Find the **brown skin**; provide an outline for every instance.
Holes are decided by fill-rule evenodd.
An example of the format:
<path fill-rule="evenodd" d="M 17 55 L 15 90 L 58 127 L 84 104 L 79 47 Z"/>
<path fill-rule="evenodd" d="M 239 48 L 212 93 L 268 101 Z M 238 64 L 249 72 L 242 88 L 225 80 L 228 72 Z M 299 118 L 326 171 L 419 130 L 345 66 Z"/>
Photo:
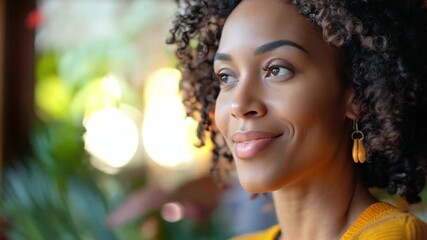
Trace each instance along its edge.
<path fill-rule="evenodd" d="M 343 59 L 339 49 L 328 46 L 322 39 L 316 28 L 300 15 L 295 7 L 282 0 L 270 0 L 267 5 L 263 0 L 246 0 L 237 6 L 225 23 L 214 65 L 215 72 L 222 83 L 221 90 L 216 103 L 215 119 L 217 127 L 225 138 L 234 158 L 240 182 L 247 191 L 259 193 L 272 191 L 283 239 L 338 239 L 366 208 L 375 201 L 363 186 L 356 173 L 350 150 L 351 144 L 350 138 L 352 122 L 357 113 L 357 108 L 353 103 L 353 90 L 345 81 L 341 70 Z M 281 43 L 264 51 L 259 48 L 277 40 Z"/>

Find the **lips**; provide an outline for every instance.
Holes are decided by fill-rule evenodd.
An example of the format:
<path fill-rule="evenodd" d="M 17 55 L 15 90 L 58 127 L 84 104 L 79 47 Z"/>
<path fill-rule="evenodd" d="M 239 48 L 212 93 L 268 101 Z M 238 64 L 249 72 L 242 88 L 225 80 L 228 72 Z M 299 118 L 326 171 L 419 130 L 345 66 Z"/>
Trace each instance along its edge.
<path fill-rule="evenodd" d="M 232 139 L 235 144 L 234 148 L 236 156 L 241 159 L 248 159 L 252 158 L 260 152 L 272 144 L 276 138 L 280 137 L 282 134 L 273 133 L 269 132 L 253 131 L 243 132 L 235 133 L 232 137 Z"/>

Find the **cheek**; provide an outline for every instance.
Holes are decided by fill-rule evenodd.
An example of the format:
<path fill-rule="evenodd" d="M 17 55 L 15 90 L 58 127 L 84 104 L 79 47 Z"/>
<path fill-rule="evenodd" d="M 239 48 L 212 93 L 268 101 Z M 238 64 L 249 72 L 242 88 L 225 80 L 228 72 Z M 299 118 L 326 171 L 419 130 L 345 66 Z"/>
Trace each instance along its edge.
<path fill-rule="evenodd" d="M 228 121 L 229 115 L 229 111 L 228 109 L 229 107 L 227 103 L 229 102 L 224 94 L 220 93 L 217 98 L 216 100 L 215 109 L 215 123 L 217 127 L 221 133 L 224 137 L 226 136 Z"/>
<path fill-rule="evenodd" d="M 300 125 L 304 126 L 309 124 L 317 113 L 322 106 L 318 106 L 320 105 L 318 101 L 315 101 L 316 98 L 306 93 L 302 94 L 298 91 L 290 90 L 280 96 L 273 96 L 272 100 L 270 103 L 271 109 L 275 109 L 277 111 L 276 114 L 280 116 L 281 119 L 291 122 L 294 125 Z"/>
<path fill-rule="evenodd" d="M 323 124 L 326 122 L 336 122 L 336 120 L 344 115 L 341 110 L 341 100 L 338 95 L 337 91 L 331 89 L 329 90 L 322 87 L 313 87 L 295 86 L 297 87 L 285 90 L 273 97 L 270 106 L 277 111 L 277 115 L 279 115 L 281 119 L 288 121 L 297 128 L 305 128 L 305 129 L 313 127 L 317 124 Z"/>

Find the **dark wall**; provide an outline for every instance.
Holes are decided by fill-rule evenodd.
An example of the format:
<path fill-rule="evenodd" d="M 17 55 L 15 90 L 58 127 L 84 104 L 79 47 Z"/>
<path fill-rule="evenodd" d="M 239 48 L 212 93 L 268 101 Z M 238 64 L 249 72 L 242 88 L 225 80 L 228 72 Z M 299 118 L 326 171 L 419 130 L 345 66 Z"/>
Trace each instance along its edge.
<path fill-rule="evenodd" d="M 26 25 L 26 20 L 29 13 L 36 8 L 36 0 L 30 0 L 21 1 L 11 0 L 5 0 L 5 5 L 4 54 L 3 62 L 4 76 L 4 85 L 3 140 L 3 147 L 4 165 L 6 166 L 16 161 L 24 158 L 30 154 L 29 137 L 29 133 L 33 116 L 33 108 L 34 102 L 33 98 L 34 92 L 34 62 L 35 58 L 34 41 L 35 31 Z"/>
<path fill-rule="evenodd" d="M 3 152 L 3 100 L 4 93 L 3 95 L 4 72 L 4 42 L 5 14 L 5 2 L 4 0 L 0 0 L 0 183 L 1 181 L 2 172 Z"/>

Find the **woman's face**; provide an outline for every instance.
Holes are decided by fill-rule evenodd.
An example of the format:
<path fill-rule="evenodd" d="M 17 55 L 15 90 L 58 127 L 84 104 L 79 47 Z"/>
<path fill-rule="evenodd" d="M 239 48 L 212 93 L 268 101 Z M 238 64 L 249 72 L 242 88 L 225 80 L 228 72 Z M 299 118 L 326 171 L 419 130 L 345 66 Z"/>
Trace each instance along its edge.
<path fill-rule="evenodd" d="M 354 117 L 352 109 L 352 90 L 344 84 L 340 69 L 343 60 L 338 49 L 328 46 L 322 39 L 316 28 L 300 15 L 294 6 L 282 0 L 271 0 L 267 1 L 257 0 L 243 0 L 230 15 L 224 26 L 214 64 L 214 70 L 221 84 L 221 90 L 216 102 L 215 121 L 234 157 L 240 182 L 245 189 L 252 192 L 261 192 L 274 191 L 297 181 L 307 181 L 320 174 L 328 174 L 328 165 L 340 158 L 349 159 L 338 149 L 347 148 L 350 137 L 349 118 Z"/>

